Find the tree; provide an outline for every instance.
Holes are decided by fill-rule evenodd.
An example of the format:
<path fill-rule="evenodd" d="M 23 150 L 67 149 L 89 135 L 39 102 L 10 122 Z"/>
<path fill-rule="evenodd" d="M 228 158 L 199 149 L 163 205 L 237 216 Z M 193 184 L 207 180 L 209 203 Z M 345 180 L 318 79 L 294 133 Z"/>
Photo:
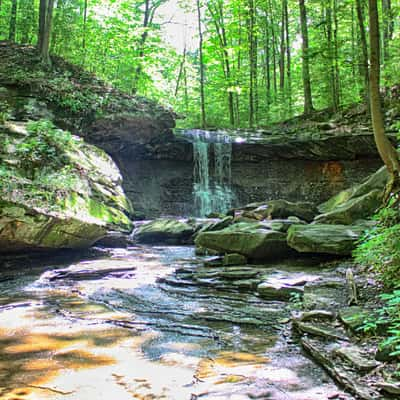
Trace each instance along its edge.
<path fill-rule="evenodd" d="M 307 17 L 307 13 L 305 4 L 305 0 L 299 0 L 300 16 L 300 22 L 302 42 L 302 74 L 304 94 L 304 114 L 310 114 L 314 110 L 311 91 L 310 69 L 309 64 L 309 41 L 308 36 Z"/>
<path fill-rule="evenodd" d="M 205 84 L 204 61 L 203 54 L 203 36 L 201 16 L 201 9 L 200 0 L 196 0 L 197 16 L 198 22 L 199 44 L 199 53 L 200 75 L 200 97 L 201 119 L 201 127 L 204 128 L 206 127 L 206 122 L 205 101 L 205 92 L 204 88 Z"/>
<path fill-rule="evenodd" d="M 376 145 L 379 153 L 390 175 L 390 180 L 387 189 L 385 199 L 387 201 L 393 191 L 398 191 L 400 187 L 399 182 L 400 165 L 398 155 L 396 150 L 391 143 L 385 133 L 384 120 L 381 106 L 380 91 L 380 49 L 379 18 L 378 13 L 377 0 L 369 0 L 369 24 L 370 52 L 370 103 L 372 123 Z"/>
<path fill-rule="evenodd" d="M 140 39 L 137 45 L 138 52 L 137 61 L 137 65 L 135 69 L 133 78 L 132 89 L 133 93 L 137 93 L 139 81 L 143 70 L 142 58 L 143 60 L 145 53 L 145 46 L 149 33 L 149 31 L 152 26 L 155 14 L 157 10 L 166 0 L 145 0 L 144 3 L 143 24 L 142 27 L 143 31 L 140 37 Z"/>
<path fill-rule="evenodd" d="M 356 0 L 356 7 L 360 38 L 361 42 L 361 48 L 362 52 L 361 53 L 360 68 L 359 68 L 361 76 L 363 80 L 363 89 L 362 94 L 365 99 L 367 104 L 369 100 L 369 86 L 368 63 L 368 49 L 365 29 L 364 20 L 363 10 L 361 0 Z"/>
<path fill-rule="evenodd" d="M 17 9 L 17 0 L 12 0 L 11 14 L 10 18 L 9 29 L 9 41 L 14 42 L 15 42 L 16 32 Z"/>
<path fill-rule="evenodd" d="M 39 13 L 39 21 L 38 44 L 38 49 L 43 63 L 50 64 L 51 62 L 49 54 L 50 38 L 52 23 L 54 0 L 40 0 Z"/>

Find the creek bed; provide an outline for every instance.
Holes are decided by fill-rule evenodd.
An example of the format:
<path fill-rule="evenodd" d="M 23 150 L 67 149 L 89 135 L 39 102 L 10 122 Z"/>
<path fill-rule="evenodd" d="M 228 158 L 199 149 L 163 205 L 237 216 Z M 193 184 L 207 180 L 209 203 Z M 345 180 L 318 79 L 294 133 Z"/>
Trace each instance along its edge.
<path fill-rule="evenodd" d="M 51 257 L 24 268 L 24 263 L 0 269 L 0 399 L 8 400 L 29 399 L 64 399 L 68 400 L 131 399 L 227 399 L 322 400 L 330 398 L 352 399 L 352 397 L 338 389 L 325 372 L 302 354 L 288 324 L 290 313 L 287 302 L 262 300 L 250 290 L 239 290 L 226 281 L 225 285 L 214 284 L 212 279 L 190 279 L 190 274 L 204 267 L 201 258 L 195 256 L 193 247 L 159 247 L 142 246 L 126 249 L 114 249 L 106 256 L 72 262 L 57 263 Z M 301 269 L 298 261 L 294 271 Z M 264 271 L 272 270 L 270 264 Z M 313 266 L 310 271 L 319 271 Z"/>

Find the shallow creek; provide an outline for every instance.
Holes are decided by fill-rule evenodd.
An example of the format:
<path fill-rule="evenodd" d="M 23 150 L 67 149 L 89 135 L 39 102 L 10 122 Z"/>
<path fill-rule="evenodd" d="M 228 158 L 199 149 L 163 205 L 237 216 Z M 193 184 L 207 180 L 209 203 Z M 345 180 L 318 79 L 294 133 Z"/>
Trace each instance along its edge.
<path fill-rule="evenodd" d="M 133 247 L 128 249 L 114 249 L 109 255 L 72 263 L 52 264 L 51 258 L 29 266 L 9 267 L 0 269 L 0 398 L 5 400 L 30 399 L 100 400 L 151 399 L 227 399 L 322 400 L 330 398 L 352 399 L 338 389 L 322 370 L 303 355 L 290 331 L 288 303 L 263 300 L 249 292 L 230 289 L 228 280 L 222 287 L 213 287 L 209 273 L 204 282 L 189 280 L 190 272 L 204 267 L 201 258 L 195 256 L 193 247 Z M 308 266 L 297 263 L 294 272 Z M 313 267 L 306 272 L 317 274 L 318 268 Z"/>

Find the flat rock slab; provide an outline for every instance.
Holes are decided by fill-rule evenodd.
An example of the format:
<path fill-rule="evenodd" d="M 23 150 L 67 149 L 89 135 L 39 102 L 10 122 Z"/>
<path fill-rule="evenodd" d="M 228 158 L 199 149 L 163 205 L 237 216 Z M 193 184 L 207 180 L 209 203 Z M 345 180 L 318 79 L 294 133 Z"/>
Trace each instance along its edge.
<path fill-rule="evenodd" d="M 277 274 L 269 277 L 257 286 L 257 291 L 262 298 L 272 299 L 285 301 L 289 301 L 293 294 L 297 294 L 302 295 L 304 291 L 304 285 L 308 282 L 318 279 L 319 277 L 315 275 L 297 274 L 294 276 L 282 276 Z"/>
<path fill-rule="evenodd" d="M 306 323 L 295 319 L 293 322 L 295 327 L 299 332 L 321 337 L 328 339 L 340 340 L 344 341 L 348 341 L 349 339 L 343 331 L 335 328 L 329 325 L 318 323 Z"/>
<path fill-rule="evenodd" d="M 339 359 L 334 357 L 334 351 L 341 347 L 341 343 L 327 343 L 320 340 L 303 337 L 301 343 L 304 349 L 309 353 L 312 358 L 324 367 L 334 380 L 335 379 L 341 385 L 359 398 L 365 400 L 378 400 L 384 398 L 379 392 L 368 386 L 356 372 L 346 367 Z"/>
<path fill-rule="evenodd" d="M 355 346 L 345 346 L 338 349 L 334 352 L 335 354 L 351 364 L 355 369 L 362 371 L 367 372 L 379 366 L 380 363 L 364 354 L 359 347 Z"/>
<path fill-rule="evenodd" d="M 269 259 L 278 257 L 282 257 L 291 253 L 291 250 L 286 242 L 286 234 L 281 232 L 274 231 L 266 228 L 260 223 L 238 223 L 219 231 L 199 233 L 195 241 L 197 246 L 228 253 L 238 253 L 250 259 Z"/>
<path fill-rule="evenodd" d="M 185 222 L 173 219 L 159 219 L 143 224 L 134 231 L 134 239 L 140 243 L 155 243 L 178 244 L 185 244 L 191 241 L 190 239 L 194 232 L 194 227 Z"/>
<path fill-rule="evenodd" d="M 290 247 L 301 253 L 314 253 L 338 255 L 346 256 L 351 254 L 352 250 L 354 249 L 359 238 L 366 229 L 365 225 L 356 225 L 352 226 L 346 225 L 316 224 L 310 224 L 308 225 L 292 225 L 288 231 L 287 242 Z"/>
<path fill-rule="evenodd" d="M 365 320 L 370 316 L 370 312 L 362 307 L 354 306 L 347 307 L 339 309 L 339 317 L 345 326 L 353 330 L 356 330 L 363 325 Z"/>
<path fill-rule="evenodd" d="M 346 282 L 342 279 L 337 278 L 337 279 L 332 278 L 327 280 L 322 279 L 307 283 L 304 288 L 303 305 L 306 310 L 321 309 L 334 311 L 347 306 L 347 287 Z"/>

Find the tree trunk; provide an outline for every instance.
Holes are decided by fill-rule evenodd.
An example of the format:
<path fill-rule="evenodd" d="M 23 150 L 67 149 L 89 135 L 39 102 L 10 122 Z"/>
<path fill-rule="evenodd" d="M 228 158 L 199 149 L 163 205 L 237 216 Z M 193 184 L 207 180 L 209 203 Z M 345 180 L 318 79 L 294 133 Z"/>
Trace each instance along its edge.
<path fill-rule="evenodd" d="M 383 36 L 383 63 L 386 64 L 390 57 L 389 50 L 390 41 L 392 40 L 393 36 L 394 22 L 393 17 L 393 13 L 392 9 L 391 0 L 382 0 L 382 4 Z"/>
<path fill-rule="evenodd" d="M 52 23 L 54 0 L 40 0 L 39 17 L 39 26 L 38 45 L 38 49 L 43 63 L 47 64 L 51 63 L 49 52 L 50 38 Z"/>
<path fill-rule="evenodd" d="M 87 16 L 88 4 L 88 0 L 84 0 L 83 20 L 83 31 L 82 40 L 83 58 L 82 62 L 83 66 L 85 64 L 86 56 L 86 41 L 87 21 Z"/>
<path fill-rule="evenodd" d="M 302 74 L 304 93 L 304 114 L 310 114 L 314 109 L 312 101 L 311 85 L 309 63 L 309 44 L 308 37 L 307 18 L 307 14 L 305 4 L 305 0 L 299 0 L 300 16 L 300 20 L 302 43 Z"/>
<path fill-rule="evenodd" d="M 284 6 L 285 31 L 286 49 L 286 65 L 287 74 L 286 93 L 288 105 L 289 113 L 291 117 L 292 107 L 292 100 L 291 77 L 291 60 L 290 41 L 289 28 L 288 7 L 287 0 L 284 0 L 283 6 Z"/>
<path fill-rule="evenodd" d="M 234 104 L 234 100 L 232 90 L 231 91 L 232 83 L 231 65 L 228 51 L 228 43 L 226 33 L 224 18 L 223 2 L 222 0 L 218 0 L 216 4 L 210 3 L 209 2 L 207 6 L 212 18 L 220 44 L 222 57 L 222 68 L 225 80 L 225 84 L 227 85 L 228 103 L 229 117 L 231 126 L 235 126 Z"/>
<path fill-rule="evenodd" d="M 16 29 L 17 9 L 17 0 L 12 0 L 12 4 L 11 11 L 9 27 L 9 41 L 14 42 L 15 42 L 16 36 Z"/>
<path fill-rule="evenodd" d="M 283 98 L 284 91 L 285 87 L 285 59 L 286 51 L 285 44 L 286 46 L 285 39 L 285 19 L 284 6 L 285 0 L 282 1 L 281 20 L 280 45 L 279 69 L 280 74 L 280 78 L 279 85 L 281 97 Z"/>
<path fill-rule="evenodd" d="M 203 35 L 201 21 L 201 11 L 200 0 L 196 0 L 197 10 L 198 27 L 199 39 L 199 53 L 200 75 L 200 96 L 201 118 L 201 128 L 205 129 L 206 125 L 205 99 L 205 92 L 204 88 L 205 82 L 204 63 L 203 54 Z"/>
<path fill-rule="evenodd" d="M 360 66 L 360 73 L 361 73 L 364 85 L 363 92 L 362 92 L 364 99 L 365 97 L 366 104 L 369 104 L 369 86 L 368 63 L 368 51 L 366 35 L 365 27 L 364 22 L 363 9 L 362 5 L 361 0 L 356 0 L 356 7 L 360 38 L 362 51 L 361 55 Z"/>
<path fill-rule="evenodd" d="M 271 0 L 268 0 L 269 13 L 270 25 L 272 40 L 272 55 L 273 67 L 272 65 L 273 73 L 273 77 L 274 97 L 273 95 L 274 100 L 276 99 L 277 89 L 277 75 L 276 70 L 277 70 L 276 49 L 276 34 L 274 26 L 273 11 L 272 4 Z"/>
<path fill-rule="evenodd" d="M 388 170 L 391 178 L 386 193 L 385 200 L 388 200 L 393 190 L 398 190 L 399 186 L 399 179 L 400 165 L 397 152 L 389 140 L 385 133 L 383 114 L 381 106 L 379 78 L 380 65 L 379 26 L 379 20 L 377 4 L 377 0 L 369 0 L 369 24 L 370 52 L 370 102 L 372 123 L 376 145 L 379 153 Z"/>
<path fill-rule="evenodd" d="M 250 72 L 249 77 L 249 125 L 251 128 L 254 127 L 256 107 L 255 108 L 256 102 L 255 100 L 256 96 L 255 92 L 256 87 L 257 75 L 257 52 L 255 32 L 255 9 L 254 0 L 248 0 L 248 31 L 249 53 Z"/>
<path fill-rule="evenodd" d="M 177 79 L 176 84 L 174 95 L 176 98 L 177 96 L 179 91 L 180 85 L 181 80 L 184 72 L 186 60 L 186 47 L 185 45 L 183 52 Z"/>

